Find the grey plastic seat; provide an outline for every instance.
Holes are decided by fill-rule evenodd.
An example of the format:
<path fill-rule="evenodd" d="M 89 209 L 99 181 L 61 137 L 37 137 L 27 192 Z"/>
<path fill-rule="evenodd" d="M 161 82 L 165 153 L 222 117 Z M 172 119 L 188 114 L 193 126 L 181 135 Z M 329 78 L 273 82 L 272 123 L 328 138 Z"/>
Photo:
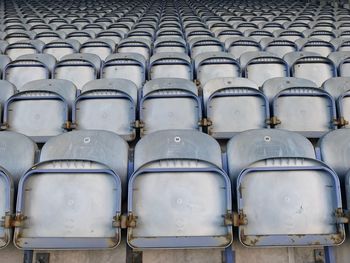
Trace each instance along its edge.
<path fill-rule="evenodd" d="M 319 138 L 327 132 L 337 127 L 334 122 L 336 119 L 336 111 L 334 99 L 331 95 L 322 89 L 309 87 L 291 87 L 293 88 L 288 88 L 281 91 L 274 97 L 272 102 L 273 114 L 272 121 L 275 128 L 284 129 L 298 132 L 309 138 Z"/>
<path fill-rule="evenodd" d="M 231 53 L 236 59 L 240 58 L 240 56 L 246 52 L 253 51 L 261 51 L 262 49 L 261 45 L 255 40 L 253 38 L 243 37 L 231 37 L 233 38 L 229 38 L 225 41 L 225 45 L 227 52 Z"/>
<path fill-rule="evenodd" d="M 27 83 L 23 86 L 21 92 L 16 93 L 7 100 L 4 106 L 3 126 L 6 130 L 18 132 L 30 137 L 35 141 L 39 143 L 47 141 L 50 137 L 58 135 L 64 132 L 64 128 L 69 121 L 69 111 L 76 94 L 76 89 L 74 85 L 68 81 L 62 80 L 38 80 Z"/>
<path fill-rule="evenodd" d="M 228 171 L 232 182 L 235 184 L 241 171 L 243 170 L 251 164 L 257 161 L 269 158 L 286 157 L 315 158 L 315 152 L 311 142 L 301 135 L 300 134 L 288 131 L 273 129 L 258 129 L 254 130 L 245 131 L 234 136 L 232 138 L 227 145 L 227 149 Z"/>
<path fill-rule="evenodd" d="M 246 37 L 252 37 L 254 39 L 259 42 L 264 38 L 269 37 L 274 37 L 273 33 L 270 32 L 265 30 L 259 29 L 250 29 L 243 32 Z"/>
<path fill-rule="evenodd" d="M 239 237 L 242 244 L 248 247 L 295 246 L 309 246 L 316 243 L 320 245 L 340 245 L 344 240 L 344 224 L 338 221 L 335 211 L 342 210 L 339 181 L 333 170 L 323 163 L 315 159 L 315 154 L 312 144 L 305 138 L 293 132 L 272 129 L 249 130 L 234 136 L 227 145 L 227 152 L 228 170 L 237 190 L 237 209 L 244 222 L 239 228 Z M 316 203 L 319 209 L 313 209 Z M 329 191 L 323 191 L 326 186 Z"/>
<path fill-rule="evenodd" d="M 17 213 L 25 218 L 22 222 L 22 226 L 15 229 L 14 244 L 21 249 L 103 249 L 117 247 L 120 241 L 120 229 L 117 222 L 121 212 L 122 186 L 126 187 L 126 182 L 128 159 L 128 144 L 116 134 L 105 131 L 73 131 L 51 139 L 43 146 L 40 157 L 40 162 L 23 176 L 19 185 L 18 194 Z M 50 213 L 46 211 L 59 211 L 59 213 Z"/>
<path fill-rule="evenodd" d="M 337 75 L 335 66 L 333 62 L 329 59 L 321 56 L 314 52 L 292 52 L 284 55 L 284 60 L 289 64 L 291 72 L 291 76 L 299 78 L 304 78 L 312 81 L 316 83 L 318 87 L 321 87 L 324 82 L 328 79 L 336 76 Z"/>
<path fill-rule="evenodd" d="M 53 31 L 49 30 L 51 31 L 43 31 L 36 34 L 34 38 L 35 39 L 39 40 L 46 44 L 51 42 L 53 41 L 60 40 L 65 38 L 65 34 L 62 32 L 57 32 Z"/>
<path fill-rule="evenodd" d="M 280 38 L 263 38 L 260 42 L 261 45 L 264 51 L 272 53 L 282 58 L 286 53 L 297 51 L 298 49 L 297 45 L 292 41 Z"/>
<path fill-rule="evenodd" d="M 337 37 L 336 36 L 332 31 L 316 29 L 310 29 L 303 32 L 303 33 L 306 37 L 311 38 L 317 38 L 321 40 L 329 42 L 333 39 Z"/>
<path fill-rule="evenodd" d="M 198 96 L 197 88 L 194 83 L 188 80 L 177 78 L 162 78 L 146 82 L 142 90 L 142 95 L 139 106 L 140 112 L 140 121 L 142 124 L 141 131 L 141 135 L 148 134 L 159 130 L 174 129 L 181 129 L 200 130 L 200 122 L 202 118 L 201 102 Z"/>
<path fill-rule="evenodd" d="M 22 90 L 22 86 L 27 83 L 34 80 L 44 79 L 48 79 L 51 77 L 51 73 L 56 63 L 55 57 L 47 54 L 33 54 L 31 55 L 24 55 L 19 57 L 15 60 L 6 65 L 3 74 L 3 79 L 7 80 L 16 86 L 16 89 L 20 91 Z"/>
<path fill-rule="evenodd" d="M 296 43 L 299 47 L 300 51 L 309 52 L 313 52 L 317 53 L 322 56 L 327 57 L 330 53 L 335 51 L 335 48 L 330 42 L 315 38 L 303 38 L 295 41 Z"/>
<path fill-rule="evenodd" d="M 190 57 L 185 54 L 179 53 L 161 52 L 163 53 L 158 53 L 154 55 L 150 58 L 148 73 L 148 80 L 154 79 L 165 78 L 180 78 L 189 80 L 193 80 L 193 68 Z"/>
<path fill-rule="evenodd" d="M 320 154 L 321 159 L 327 164 L 336 172 L 342 183 L 345 183 L 346 181 L 347 174 L 350 168 L 348 160 L 349 149 L 350 129 L 337 129 L 339 130 L 332 131 L 323 136 L 319 141 L 317 146 Z M 347 206 L 349 207 L 350 202 Z"/>
<path fill-rule="evenodd" d="M 350 57 L 346 57 L 345 59 L 341 60 L 340 64 L 339 62 L 338 71 L 338 75 L 341 77 L 349 77 L 350 75 Z"/>
<path fill-rule="evenodd" d="M 289 77 L 289 71 L 288 64 L 282 59 L 276 55 L 268 52 L 247 52 L 242 54 L 240 58 L 240 63 L 244 71 L 244 76 L 249 79 L 256 83 L 258 86 L 262 86 L 265 81 L 271 78 L 276 77 Z"/>
<path fill-rule="evenodd" d="M 5 223 L 11 216 L 13 214 L 15 201 L 14 195 L 16 187 L 20 177 L 35 163 L 38 149 L 36 144 L 24 135 L 13 132 L 1 131 L 0 136 L 1 146 L 2 150 L 0 156 L 0 194 L 1 198 L 0 211 L 0 215 L 4 221 L 3 222 L 0 227 L 0 249 L 5 248 L 12 240 L 12 236 L 13 232 L 10 226 Z"/>
<path fill-rule="evenodd" d="M 322 86 L 323 89 L 333 96 L 334 100 L 337 100 L 341 94 L 342 94 L 350 90 L 350 77 L 334 77 L 336 78 L 331 78 L 324 82 Z"/>
<path fill-rule="evenodd" d="M 22 41 L 13 43 L 8 45 L 3 53 L 7 55 L 12 59 L 10 60 L 14 60 L 23 55 L 40 53 L 44 45 L 43 41 L 37 40 L 29 40 L 27 41 Z"/>
<path fill-rule="evenodd" d="M 115 45 L 114 41 L 108 39 L 104 39 L 100 38 L 100 39 L 89 40 L 83 43 L 80 47 L 79 52 L 82 53 L 89 53 L 94 54 L 100 57 L 101 60 L 105 60 L 110 54 L 114 53 L 115 49 Z"/>
<path fill-rule="evenodd" d="M 154 30 L 150 29 L 142 28 L 144 29 L 133 29 L 128 32 L 126 37 L 129 39 L 135 39 L 139 40 L 141 39 L 145 39 L 146 41 L 153 42 L 154 38 Z"/>
<path fill-rule="evenodd" d="M 136 119 L 137 91 L 137 86 L 131 81 L 124 79 L 101 79 L 91 81 L 84 85 L 82 88 L 81 94 L 77 98 L 74 105 L 72 121 L 76 127 L 77 130 L 107 130 L 118 134 L 126 140 L 131 140 L 135 139 L 136 133 L 133 124 Z"/>
<path fill-rule="evenodd" d="M 277 38 L 282 38 L 286 40 L 293 41 L 293 42 L 297 40 L 298 39 L 303 38 L 305 37 L 302 32 L 297 31 L 288 29 L 280 29 L 282 30 L 278 30 L 275 32 L 273 33 L 275 34 Z"/>
<path fill-rule="evenodd" d="M 350 58 L 350 51 L 335 51 L 337 52 L 332 52 L 328 57 L 334 64 L 338 69 L 339 67 L 339 66 L 342 62 L 344 60 L 348 58 Z"/>
<path fill-rule="evenodd" d="M 99 75 L 101 64 L 101 60 L 97 55 L 93 54 L 81 54 L 75 53 L 77 54 L 72 54 L 64 56 L 61 59 L 57 64 L 54 70 L 54 79 L 63 79 L 67 80 L 72 81 L 77 88 L 80 89 L 88 82 L 92 80 L 97 79 Z"/>
<path fill-rule="evenodd" d="M 33 39 L 34 33 L 22 30 L 16 30 L 16 32 L 12 32 L 6 33 L 6 34 L 3 38 L 3 40 L 5 40 L 10 44 L 21 41 L 24 41 Z"/>
<path fill-rule="evenodd" d="M 11 83 L 5 80 L 0 80 L 0 102 L 1 108 L 2 108 L 4 104 L 7 100 L 10 97 L 16 93 L 16 89 L 14 85 Z"/>
<path fill-rule="evenodd" d="M 207 117 L 208 126 L 207 130 L 209 134 L 218 139 L 228 139 L 238 132 L 252 129 L 268 127 L 267 122 L 269 118 L 269 103 L 266 97 L 258 89 L 257 84 L 245 78 L 218 78 L 207 81 L 203 88 L 203 100 L 205 116 Z"/>
<path fill-rule="evenodd" d="M 65 55 L 67 55 L 79 52 L 80 44 L 77 40 L 69 39 L 65 39 L 67 40 L 55 40 L 44 45 L 43 50 L 42 48 L 42 53 L 53 55 L 57 60 L 61 60 Z"/>
<path fill-rule="evenodd" d="M 208 29 L 204 28 L 191 28 L 193 29 L 189 29 L 185 30 L 185 32 L 186 38 L 188 43 L 194 39 L 197 38 L 212 38 L 215 36 L 213 32 Z"/>
<path fill-rule="evenodd" d="M 156 40 L 159 40 L 163 38 L 183 38 L 184 40 L 184 35 L 181 29 L 177 28 L 162 28 L 160 27 L 158 31 L 157 29 L 156 36 Z"/>
<path fill-rule="evenodd" d="M 194 38 L 189 41 L 189 46 L 192 59 L 193 58 L 194 58 L 200 54 L 208 52 L 220 52 L 224 51 L 224 46 L 218 39 L 210 37 L 198 37 Z"/>
<path fill-rule="evenodd" d="M 209 81 L 216 78 L 228 77 L 232 77 L 232 78 L 241 76 L 241 71 L 239 63 L 235 59 L 231 54 L 223 52 L 205 52 L 207 53 L 200 54 L 196 57 L 195 62 L 196 80 L 203 86 Z"/>
<path fill-rule="evenodd" d="M 223 43 L 225 43 L 226 40 L 233 37 L 243 37 L 243 33 L 241 31 L 233 29 L 220 29 L 215 31 L 215 36 Z"/>
<path fill-rule="evenodd" d="M 135 171 L 129 181 L 128 202 L 128 214 L 136 220 L 136 227 L 128 229 L 128 244 L 133 248 L 143 249 L 148 248 L 221 248 L 230 245 L 232 241 L 232 228 L 224 224 L 223 215 L 231 209 L 231 192 L 229 179 L 221 169 L 222 165 L 220 146 L 214 139 L 207 135 L 196 131 L 178 130 L 168 130 L 153 133 L 146 136 L 139 141 L 135 148 Z M 159 198 L 159 191 L 162 191 L 162 198 Z M 161 216 L 158 211 L 162 211 Z"/>
<path fill-rule="evenodd" d="M 114 41 L 115 44 L 117 44 L 124 38 L 125 34 L 123 31 L 116 29 L 111 29 L 107 30 L 103 30 L 96 34 L 96 39 L 102 38 L 104 39 L 108 39 Z"/>
<path fill-rule="evenodd" d="M 272 21 L 268 21 L 270 22 L 263 22 L 258 26 L 261 28 L 272 33 L 276 32 L 278 30 L 284 29 L 283 25 L 281 23 L 274 21 L 276 22 Z"/>
<path fill-rule="evenodd" d="M 67 34 L 66 39 L 72 39 L 76 40 L 81 44 L 82 44 L 87 41 L 91 39 L 95 38 L 96 33 L 90 30 L 86 30 L 78 31 L 80 30 L 75 30 Z"/>
<path fill-rule="evenodd" d="M 297 31 L 302 32 L 308 29 L 310 29 L 310 25 L 309 27 L 308 22 L 307 23 L 295 21 L 295 22 L 286 23 L 284 26 L 286 29 L 293 30 Z"/>
<path fill-rule="evenodd" d="M 0 55 L 0 75 L 3 79 L 4 68 L 5 69 L 7 65 L 11 62 L 11 59 L 6 55 Z"/>
<path fill-rule="evenodd" d="M 304 88 L 308 87 L 317 88 L 318 86 L 313 82 L 309 80 L 300 78 L 290 77 L 276 77 L 278 78 L 273 78 L 266 80 L 261 88 L 261 90 L 265 95 L 268 99 L 271 104 L 273 100 L 273 99 L 277 94 L 283 90 L 288 88 L 299 87 L 304 87 Z"/>
<path fill-rule="evenodd" d="M 6 49 L 9 44 L 8 42 L 4 40 L 0 40 L 0 53 L 3 54 L 4 54 Z"/>
<path fill-rule="evenodd" d="M 104 64 L 102 65 L 101 76 L 103 78 L 121 78 L 126 79 L 131 81 L 140 89 L 143 85 L 145 81 L 146 77 L 146 62 L 145 58 L 141 55 L 136 53 L 122 53 L 118 54 L 113 54 L 107 57 Z"/>
<path fill-rule="evenodd" d="M 121 40 L 118 45 L 116 51 L 119 53 L 136 53 L 141 55 L 146 59 L 144 60 L 148 60 L 151 55 L 151 42 L 145 39 L 126 38 L 126 39 Z"/>
<path fill-rule="evenodd" d="M 153 54 L 166 52 L 177 53 L 183 53 L 187 54 L 188 52 L 187 44 L 185 40 L 183 38 L 179 37 L 162 37 L 157 39 L 154 43 L 153 52 Z"/>

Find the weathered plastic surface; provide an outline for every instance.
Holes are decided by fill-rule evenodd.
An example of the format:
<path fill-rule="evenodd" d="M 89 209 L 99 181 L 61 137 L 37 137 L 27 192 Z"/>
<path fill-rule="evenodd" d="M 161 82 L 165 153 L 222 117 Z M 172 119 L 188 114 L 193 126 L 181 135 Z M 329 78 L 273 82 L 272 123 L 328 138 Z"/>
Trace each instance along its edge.
<path fill-rule="evenodd" d="M 75 86 L 79 89 L 88 82 L 97 78 L 100 68 L 101 63 L 100 59 L 97 55 L 93 54 L 72 54 L 62 57 L 56 66 L 54 72 L 54 79 L 65 79 L 73 82 Z"/>
<path fill-rule="evenodd" d="M 55 63 L 55 59 L 51 56 L 47 54 L 34 54 L 32 55 L 25 55 L 21 56 L 14 61 L 8 64 L 7 65 L 4 70 L 4 76 L 3 78 L 7 80 L 16 86 L 17 90 L 21 90 L 22 86 L 27 83 L 34 80 L 45 79 L 49 79 L 51 74 L 50 69 L 51 65 Z"/>
<path fill-rule="evenodd" d="M 348 129 L 339 129 L 328 133 L 319 140 L 318 144 L 322 160 L 335 170 L 338 176 L 343 180 L 350 167 L 348 160 L 350 154 L 349 150 L 350 130 Z"/>
<path fill-rule="evenodd" d="M 195 62 L 196 78 L 200 83 L 202 87 L 209 81 L 218 78 L 230 77 L 233 78 L 241 76 L 241 71 L 239 63 L 235 59 L 232 55 L 227 53 L 221 52 L 207 52 L 196 56 Z"/>
<path fill-rule="evenodd" d="M 187 248 L 210 247 L 227 247 L 232 241 L 232 227 L 224 225 L 222 215 L 231 210 L 231 196 L 230 183 L 228 177 L 221 169 L 221 153 L 219 144 L 209 136 L 195 131 L 173 130 L 157 132 L 146 136 L 135 146 L 135 171 L 130 180 L 129 184 L 128 209 L 129 213 L 137 217 L 136 227 L 128 230 L 128 244 L 135 248 Z M 163 192 L 161 200 L 158 195 L 159 190 Z"/>
<path fill-rule="evenodd" d="M 271 53 L 267 52 L 247 52 L 240 56 L 240 62 L 242 67 L 244 67 L 244 76 L 249 79 L 255 82 L 258 86 L 262 86 L 266 80 L 276 77 L 288 77 L 289 75 L 288 65 L 284 60 L 277 56 Z"/>
<path fill-rule="evenodd" d="M 121 136 L 127 140 L 132 140 L 136 137 L 136 132 L 132 125 L 136 118 L 137 92 L 137 86 L 132 82 L 125 79 L 101 79 L 91 81 L 84 85 L 82 89 L 82 92 L 76 101 L 73 111 L 73 118 L 72 120 L 78 130 L 83 130 L 87 129 L 92 130 L 105 130 L 114 132 Z"/>
<path fill-rule="evenodd" d="M 0 166 L 4 167 L 9 173 L 13 179 L 14 183 L 17 184 L 20 178 L 36 161 L 36 156 L 38 152 L 38 148 L 36 144 L 32 140 L 25 136 L 21 134 L 14 132 L 6 131 L 2 131 L 0 134 L 1 149 L 0 154 Z"/>
<path fill-rule="evenodd" d="M 238 210 L 245 215 L 246 224 L 239 227 L 239 236 L 241 243 L 247 246 L 299 246 L 322 245 L 340 245 L 345 239 L 345 229 L 343 224 L 337 222 L 336 211 L 342 208 L 339 180 L 335 172 L 320 161 L 302 158 L 271 158 L 259 161 L 245 168 L 238 176 L 237 187 Z"/>
<path fill-rule="evenodd" d="M 101 73 L 103 78 L 123 78 L 132 81 L 136 84 L 138 88 L 142 87 L 145 81 L 146 77 L 146 61 L 142 55 L 134 53 L 123 53 L 119 54 L 114 54 L 107 57 L 102 69 Z"/>
<path fill-rule="evenodd" d="M 314 149 L 310 141 L 309 141 L 304 137 L 296 133 L 282 130 L 272 129 L 257 129 L 243 132 L 234 136 L 227 144 L 227 154 L 228 170 L 231 179 L 234 183 L 239 174 L 244 168 L 257 161 L 262 159 L 278 157 L 298 157 L 315 158 L 315 154 Z M 235 153 L 239 152 L 239 154 Z"/>
<path fill-rule="evenodd" d="M 144 86 L 142 92 L 143 95 L 140 102 L 140 118 L 144 125 L 141 132 L 142 135 L 160 130 L 173 129 L 187 129 L 198 130 L 201 117 L 201 107 L 197 89 L 193 82 L 178 78 L 166 78 L 162 79 L 158 79 L 147 82 Z M 159 109 L 163 109 L 160 112 Z"/>
<path fill-rule="evenodd" d="M 150 60 L 148 72 L 149 74 L 148 79 L 170 78 L 180 78 L 189 80 L 193 80 L 193 70 L 190 57 L 184 54 L 180 53 L 176 53 L 162 52 L 163 53 L 158 53 L 152 56 Z"/>
<path fill-rule="evenodd" d="M 264 82 L 263 86 L 261 88 L 262 92 L 267 96 L 271 104 L 273 99 L 280 91 L 281 91 L 288 88 L 297 87 L 310 87 L 317 88 L 317 85 L 313 82 L 309 80 L 300 78 L 290 77 L 278 77 L 276 78 L 272 78 Z"/>
<path fill-rule="evenodd" d="M 119 216 L 121 209 L 121 184 L 120 179 L 108 166 L 91 161 L 76 160 L 45 161 L 36 165 L 23 176 L 19 184 L 16 210 L 16 214 L 25 215 L 24 226 L 15 228 L 14 243 L 19 249 L 103 249 L 116 247 L 120 241 L 120 229 L 112 227 L 113 218 Z"/>
<path fill-rule="evenodd" d="M 276 128 L 289 130 L 298 132 L 309 138 L 318 138 L 320 137 L 329 131 L 336 128 L 333 122 L 336 117 L 335 103 L 333 97 L 323 90 L 316 88 L 309 88 L 299 87 L 284 89 L 275 96 L 272 103 L 273 105 L 273 115 L 277 117 L 280 123 L 275 126 Z"/>
<path fill-rule="evenodd" d="M 119 176 L 124 187 L 126 186 L 127 169 L 128 161 L 128 145 L 122 138 L 114 133 L 106 131 L 90 130 L 85 130 L 83 131 L 72 131 L 50 139 L 43 147 L 41 151 L 40 160 L 41 162 L 49 160 L 66 159 L 89 160 L 105 164 Z"/>
<path fill-rule="evenodd" d="M 206 117 L 210 120 L 211 124 L 208 129 L 209 134 L 216 138 L 223 139 L 223 138 L 230 139 L 235 133 L 252 129 L 264 128 L 268 126 L 266 122 L 270 115 L 269 112 L 269 104 L 267 98 L 258 90 L 258 86 L 250 80 L 243 78 L 221 78 L 208 81 L 203 88 L 203 97 Z"/>

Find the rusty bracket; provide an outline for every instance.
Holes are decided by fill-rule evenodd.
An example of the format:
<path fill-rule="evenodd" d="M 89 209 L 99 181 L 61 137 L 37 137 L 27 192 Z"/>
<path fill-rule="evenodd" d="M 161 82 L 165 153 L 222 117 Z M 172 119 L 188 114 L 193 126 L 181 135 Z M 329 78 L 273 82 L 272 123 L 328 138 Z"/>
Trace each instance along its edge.
<path fill-rule="evenodd" d="M 239 213 L 235 212 L 228 212 L 223 216 L 224 218 L 224 224 L 227 226 L 233 226 L 238 227 L 242 225 L 247 225 L 248 223 L 248 221 L 245 214 L 244 214 L 242 210 Z"/>
<path fill-rule="evenodd" d="M 343 209 L 339 208 L 338 209 L 337 208 L 335 212 L 336 222 L 339 224 L 348 224 L 350 220 L 350 212 L 348 211 L 344 211 Z"/>
<path fill-rule="evenodd" d="M 24 223 L 24 221 L 27 217 L 22 214 L 19 214 L 13 215 L 9 213 L 6 213 L 4 217 L 2 217 L 1 226 L 6 229 L 17 227 L 23 227 Z"/>
<path fill-rule="evenodd" d="M 340 117 L 339 119 L 335 119 L 333 120 L 333 124 L 339 127 L 343 127 L 349 124 L 349 120 L 348 122 L 344 117 Z"/>
<path fill-rule="evenodd" d="M 266 120 L 266 124 L 273 126 L 275 126 L 281 124 L 281 120 L 278 119 L 277 116 L 272 116 L 272 117 Z"/>
<path fill-rule="evenodd" d="M 0 125 L 0 129 L 1 131 L 6 130 L 9 128 L 9 124 L 7 123 L 3 123 Z"/>
<path fill-rule="evenodd" d="M 136 228 L 137 216 L 135 216 L 131 213 L 127 215 L 124 214 L 124 215 L 117 214 L 113 219 L 112 226 L 116 228 L 126 229 L 129 228 Z"/>
<path fill-rule="evenodd" d="M 63 124 L 62 128 L 66 130 L 72 130 L 76 128 L 77 126 L 76 124 L 69 121 L 67 121 Z"/>
<path fill-rule="evenodd" d="M 207 127 L 212 126 L 212 121 L 210 119 L 205 118 L 201 119 L 198 123 L 198 126 L 203 127 Z"/>
<path fill-rule="evenodd" d="M 144 124 L 143 121 L 139 120 L 135 120 L 132 124 L 131 122 L 131 127 L 135 129 L 140 129 L 144 128 Z"/>

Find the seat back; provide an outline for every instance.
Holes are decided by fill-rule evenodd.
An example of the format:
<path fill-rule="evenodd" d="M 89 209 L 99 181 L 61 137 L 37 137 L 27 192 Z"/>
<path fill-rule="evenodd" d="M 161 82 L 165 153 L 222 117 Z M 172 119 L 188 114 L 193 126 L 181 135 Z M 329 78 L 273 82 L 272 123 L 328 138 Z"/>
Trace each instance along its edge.
<path fill-rule="evenodd" d="M 163 79 L 158 79 L 147 82 L 142 90 L 142 96 L 139 107 L 140 111 L 140 119 L 143 124 L 141 135 L 151 133 L 158 130 L 175 129 L 189 129 L 196 130 L 200 129 L 199 122 L 201 120 L 202 116 L 201 104 L 198 95 L 197 87 L 190 81 L 177 78 L 165 78 Z"/>
<path fill-rule="evenodd" d="M 136 134 L 133 124 L 136 119 L 137 93 L 137 86 L 132 82 L 125 79 L 102 79 L 100 80 L 93 80 L 84 85 L 81 93 L 76 100 L 74 105 L 72 121 L 78 130 L 105 130 L 114 132 L 121 136 L 126 140 L 132 140 L 135 138 Z"/>

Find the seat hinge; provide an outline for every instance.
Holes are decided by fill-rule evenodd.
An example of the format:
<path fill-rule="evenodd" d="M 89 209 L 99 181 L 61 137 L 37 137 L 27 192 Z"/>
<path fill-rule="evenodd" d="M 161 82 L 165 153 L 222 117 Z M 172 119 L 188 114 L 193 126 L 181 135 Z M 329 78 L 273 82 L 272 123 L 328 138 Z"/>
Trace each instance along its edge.
<path fill-rule="evenodd" d="M 247 225 L 248 222 L 246 216 L 243 212 L 242 209 L 239 213 L 235 212 L 228 212 L 223 216 L 224 218 L 224 224 L 227 226 L 233 226 L 238 227 L 242 225 Z"/>
<path fill-rule="evenodd" d="M 270 125 L 271 126 L 275 126 L 281 124 L 281 120 L 279 120 L 276 116 L 272 116 L 272 117 L 266 120 L 266 124 Z"/>
<path fill-rule="evenodd" d="M 14 214 L 6 213 L 4 217 L 2 217 L 1 226 L 6 229 L 12 228 L 15 227 L 23 227 L 24 223 L 24 221 L 26 218 L 24 215 L 20 214 L 12 215 Z"/>
<path fill-rule="evenodd" d="M 132 128 L 136 129 L 140 129 L 144 128 L 144 124 L 143 121 L 139 120 L 135 120 L 131 125 Z"/>
<path fill-rule="evenodd" d="M 71 122 L 72 121 L 67 121 L 63 124 L 62 128 L 66 130 L 72 130 L 76 128 L 76 124 Z"/>
<path fill-rule="evenodd" d="M 208 118 L 204 118 L 202 119 L 198 122 L 198 126 L 203 127 L 208 127 L 212 126 L 212 121 Z"/>
<path fill-rule="evenodd" d="M 0 130 L 2 130 L 3 131 L 8 129 L 9 128 L 9 124 L 7 123 L 2 123 L 0 126 Z"/>
<path fill-rule="evenodd" d="M 113 219 L 112 225 L 116 228 L 126 229 L 128 228 L 132 228 L 136 227 L 136 223 L 137 217 L 135 216 L 131 213 L 127 214 L 129 215 L 121 214 L 117 214 Z"/>
<path fill-rule="evenodd" d="M 339 224 L 345 224 L 349 223 L 350 219 L 350 213 L 349 211 L 345 211 L 341 208 L 337 208 L 335 212 L 336 222 Z"/>
<path fill-rule="evenodd" d="M 200 87 L 201 85 L 201 83 L 197 78 L 194 82 L 197 87 Z"/>
<path fill-rule="evenodd" d="M 335 119 L 333 120 L 333 124 L 339 127 L 343 127 L 348 125 L 349 124 L 349 120 L 348 122 L 344 117 L 340 117 L 339 119 Z"/>

